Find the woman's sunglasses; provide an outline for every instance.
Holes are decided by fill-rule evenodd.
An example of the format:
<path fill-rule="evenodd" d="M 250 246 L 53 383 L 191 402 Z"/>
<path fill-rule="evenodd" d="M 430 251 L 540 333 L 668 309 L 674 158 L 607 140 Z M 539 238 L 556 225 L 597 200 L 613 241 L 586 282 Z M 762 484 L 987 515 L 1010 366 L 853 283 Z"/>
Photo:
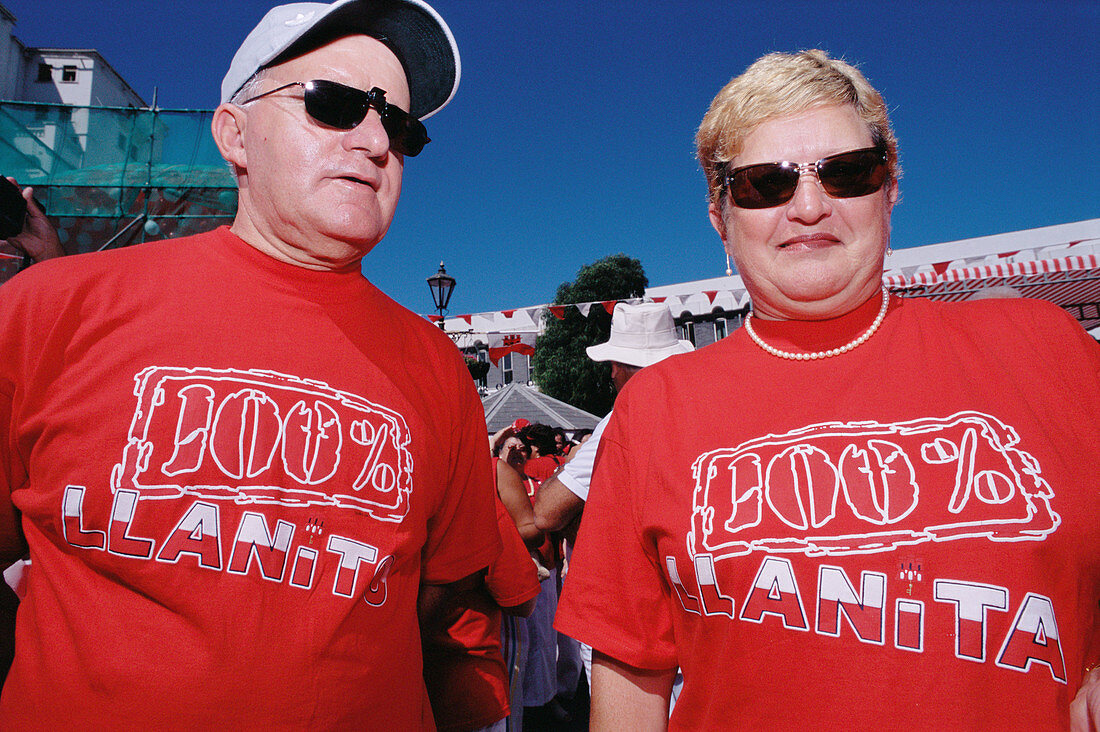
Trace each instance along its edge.
<path fill-rule="evenodd" d="M 729 190 L 731 198 L 738 207 L 749 209 L 770 208 L 785 204 L 794 197 L 801 174 L 814 171 L 827 194 L 836 198 L 849 198 L 865 196 L 880 190 L 888 176 L 888 164 L 886 150 L 882 147 L 872 147 L 840 153 L 823 158 L 814 163 L 796 163 L 787 161 L 749 165 L 732 170 L 725 175 L 723 183 Z"/>
<path fill-rule="evenodd" d="M 314 80 L 305 82 L 292 82 L 245 100 L 240 104 L 246 104 L 295 86 L 300 86 L 304 89 L 303 99 L 306 112 L 315 120 L 325 125 L 344 130 L 354 129 L 364 120 L 370 109 L 378 111 L 392 149 L 407 156 L 416 156 L 430 140 L 423 123 L 395 105 L 385 102 L 385 90 L 375 87 L 368 92 L 327 80 Z"/>

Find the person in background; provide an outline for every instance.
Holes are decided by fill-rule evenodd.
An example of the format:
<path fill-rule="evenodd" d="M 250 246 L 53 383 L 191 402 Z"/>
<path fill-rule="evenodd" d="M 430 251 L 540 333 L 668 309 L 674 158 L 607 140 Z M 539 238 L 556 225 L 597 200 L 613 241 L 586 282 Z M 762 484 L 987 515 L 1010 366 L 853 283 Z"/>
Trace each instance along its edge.
<path fill-rule="evenodd" d="M 559 453 L 558 440 L 554 428 L 540 423 L 532 423 L 519 430 L 517 434 L 529 450 L 530 456 L 524 467 L 524 474 L 528 478 L 532 499 L 539 485 L 559 467 L 563 461 Z"/>
<path fill-rule="evenodd" d="M 553 427 L 556 449 L 556 454 L 560 456 L 567 456 L 572 445 L 566 432 L 562 427 Z"/>
<path fill-rule="evenodd" d="M 0 726 L 6 730 L 111 726 L 122 728 L 315 728 L 431 729 L 434 725 L 423 678 L 420 627 L 429 627 L 447 594 L 474 586 L 501 549 L 480 400 L 458 351 L 439 329 L 388 299 L 361 275 L 361 260 L 384 236 L 395 214 L 405 166 L 429 141 L 422 121 L 448 103 L 460 80 L 457 47 L 445 22 L 422 0 L 340 0 L 275 6 L 243 41 L 222 83 L 211 134 L 238 179 L 239 203 L 234 224 L 199 236 L 44 261 L 0 286 L 0 559 L 32 558 L 26 592 L 18 616 L 15 658 L 0 698 Z"/>
<path fill-rule="evenodd" d="M 586 352 L 593 361 L 610 363 L 615 391 L 619 392 L 634 375 L 644 368 L 675 354 L 691 352 L 695 349 L 691 342 L 677 338 L 674 320 L 667 306 L 659 303 L 628 304 L 619 302 L 614 308 L 610 336 L 607 342 L 587 347 Z M 611 417 L 610 412 L 597 425 L 591 436 L 560 470 L 542 483 L 534 503 L 535 521 L 540 530 L 548 532 L 561 531 L 580 514 L 587 496 L 600 439 Z"/>
<path fill-rule="evenodd" d="M 670 356 L 693 351 L 694 347 L 689 341 L 678 339 L 672 313 L 666 305 L 658 303 L 627 304 L 619 302 L 614 308 L 609 341 L 586 348 L 589 358 L 598 362 L 610 362 L 616 394 L 623 389 L 628 381 L 643 368 L 659 362 Z M 534 511 L 536 527 L 547 533 L 566 531 L 567 557 L 571 555 L 577 525 L 588 494 L 601 436 L 613 412 L 601 420 L 592 434 L 561 469 L 541 484 L 535 499 Z M 588 644 L 579 643 L 577 649 L 591 687 L 592 665 L 592 649 Z"/>
<path fill-rule="evenodd" d="M 1071 725 L 1071 699 L 1094 688 L 1100 633 L 1100 492 L 1094 467 L 1100 462 L 1100 348 L 1064 310 L 1045 302 L 1021 299 L 949 303 L 892 296 L 883 286 L 883 265 L 899 188 L 898 150 L 883 98 L 855 67 L 817 50 L 766 55 L 718 92 L 697 133 L 698 155 L 708 183 L 710 218 L 753 300 L 743 327 L 711 347 L 644 369 L 621 393 L 607 427 L 556 627 L 594 647 L 592 729 L 663 729 L 675 668 L 682 667 L 684 687 L 667 726 L 671 729 L 960 729 L 1063 730 Z"/>
<path fill-rule="evenodd" d="M 522 685 L 522 665 L 517 657 L 526 644 L 516 632 L 517 620 L 531 615 L 540 586 L 536 567 L 504 504 L 497 500 L 497 518 L 503 550 L 491 564 L 482 584 L 447 598 L 439 614 L 439 623 L 431 628 L 425 641 L 425 678 L 437 728 L 442 732 L 466 732 L 472 730 L 504 732 L 511 723 L 514 728 L 522 728 L 522 702 L 510 701 L 511 690 Z"/>
<path fill-rule="evenodd" d="M 560 571 L 560 559 L 556 543 L 549 535 L 538 530 L 541 541 L 535 552 L 539 564 L 548 570 L 547 576 L 541 580 L 541 587 L 533 613 L 525 619 L 528 641 L 523 684 L 523 705 L 529 709 L 555 704 L 552 712 L 563 721 L 568 715 L 554 700 L 558 692 L 557 672 L 559 651 L 557 634 L 552 627 L 557 602 Z M 561 464 L 561 458 L 557 456 L 553 429 L 546 424 L 530 423 L 518 430 L 515 435 L 523 441 L 529 455 L 522 468 L 529 501 L 534 501 L 541 482 Z M 530 516 L 533 524 L 534 514 L 532 509 Z"/>
<path fill-rule="evenodd" d="M 490 448 L 492 452 L 498 496 L 513 521 L 537 571 L 537 581 L 541 583 L 551 576 L 550 570 L 545 566 L 540 549 L 546 544 L 546 535 L 535 527 L 533 510 L 528 492 L 528 483 L 522 471 L 530 455 L 528 448 L 517 433 L 530 423 L 524 419 L 519 419 L 490 436 Z M 534 605 L 531 612 L 503 614 L 501 645 L 506 668 L 509 674 L 510 713 L 506 720 L 506 732 L 522 732 L 524 716 L 524 682 L 530 649 L 530 638 L 527 621 L 534 609 Z"/>
<path fill-rule="evenodd" d="M 498 496 L 508 511 L 526 545 L 532 550 L 536 550 L 544 543 L 545 535 L 535 526 L 533 510 L 527 482 L 523 473 L 523 468 L 530 456 L 529 448 L 518 435 L 515 426 L 511 425 L 501 430 L 491 438 L 490 443 L 494 466 L 496 487 Z"/>

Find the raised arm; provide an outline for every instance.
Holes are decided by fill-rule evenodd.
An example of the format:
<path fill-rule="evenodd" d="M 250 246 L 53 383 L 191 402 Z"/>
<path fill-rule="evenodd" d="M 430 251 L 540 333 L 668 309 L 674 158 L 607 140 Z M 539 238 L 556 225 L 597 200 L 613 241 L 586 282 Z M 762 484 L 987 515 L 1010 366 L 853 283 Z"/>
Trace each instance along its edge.
<path fill-rule="evenodd" d="M 497 490 L 502 502 L 515 523 L 521 537 L 528 549 L 536 549 L 543 541 L 543 533 L 536 527 L 534 512 L 520 473 L 504 460 L 497 460 L 496 464 Z"/>
<path fill-rule="evenodd" d="M 535 497 L 534 510 L 534 520 L 538 529 L 550 532 L 563 530 L 571 519 L 580 513 L 584 506 L 584 501 L 565 486 L 559 478 L 557 473 L 542 483 Z"/>

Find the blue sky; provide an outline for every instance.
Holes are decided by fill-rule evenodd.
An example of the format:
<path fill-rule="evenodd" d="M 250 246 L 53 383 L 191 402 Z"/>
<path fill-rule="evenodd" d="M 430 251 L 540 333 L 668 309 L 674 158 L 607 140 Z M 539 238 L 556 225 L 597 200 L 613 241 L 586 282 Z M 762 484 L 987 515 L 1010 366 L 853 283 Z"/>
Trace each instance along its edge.
<path fill-rule="evenodd" d="M 452 27 L 462 53 L 462 84 L 453 103 L 427 122 L 433 141 L 419 158 L 407 160 L 403 198 L 390 234 L 364 261 L 366 275 L 405 306 L 423 313 L 433 310 L 425 280 L 443 259 L 458 281 L 450 313 L 478 312 L 544 303 L 583 265 L 619 251 L 640 259 L 653 286 L 722 275 L 725 265 L 718 238 L 707 222 L 704 180 L 693 155 L 693 134 L 711 99 L 721 86 L 764 52 L 820 47 L 859 65 L 890 105 L 903 156 L 902 199 L 893 217 L 893 247 L 908 247 L 1100 217 L 1100 64 L 1100 2 L 1034 0 L 882 2 L 727 0 L 670 1 L 438 0 L 433 3 Z M 165 108 L 213 108 L 222 76 L 236 48 L 272 1 L 0 0 L 18 18 L 15 33 L 28 46 L 96 48 L 139 94 Z"/>

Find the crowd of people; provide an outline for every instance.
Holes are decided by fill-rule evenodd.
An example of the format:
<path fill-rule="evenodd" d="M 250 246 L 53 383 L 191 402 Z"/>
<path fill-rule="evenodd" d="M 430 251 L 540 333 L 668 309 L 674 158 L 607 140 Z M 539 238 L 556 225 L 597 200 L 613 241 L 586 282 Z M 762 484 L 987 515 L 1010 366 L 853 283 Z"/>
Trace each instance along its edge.
<path fill-rule="evenodd" d="M 1060 308 L 1025 299 L 945 303 L 893 296 L 881 282 L 902 170 L 886 102 L 856 67 L 816 50 L 765 55 L 719 90 L 695 137 L 713 226 L 753 300 L 743 327 L 705 350 L 678 339 L 666 305 L 618 304 L 608 341 L 588 347 L 589 358 L 609 364 L 618 395 L 614 410 L 588 435 L 520 420 L 488 438 L 480 401 L 460 355 L 440 329 L 397 305 L 361 276 L 361 259 L 383 238 L 394 216 L 406 165 L 430 143 L 424 121 L 451 101 L 461 76 L 458 49 L 446 22 L 422 0 L 343 0 L 275 6 L 243 41 L 223 81 L 211 131 L 239 186 L 234 224 L 189 238 L 67 258 L 28 188 L 28 229 L 7 242 L 35 264 L 0 288 L 0 556 L 20 594 L 14 625 L 0 634 L 13 659 L 0 696 L 0 728 L 518 730 L 569 717 L 568 700 L 590 688 L 592 729 L 1097 729 L 1100 725 L 1100 492 L 1089 466 L 1100 459 L 1100 347 Z"/>
<path fill-rule="evenodd" d="M 513 629 L 519 647 L 524 650 L 525 658 L 516 664 L 516 676 L 513 681 L 517 691 L 510 724 L 511 729 L 522 729 L 523 707 L 546 708 L 551 717 L 564 721 L 569 717 L 563 705 L 576 694 L 580 677 L 579 646 L 575 641 L 556 632 L 552 625 L 562 581 L 568 569 L 564 535 L 540 530 L 535 521 L 534 504 L 541 485 L 575 454 L 577 445 L 563 429 L 520 419 L 490 437 L 490 449 L 493 454 L 498 493 L 506 505 L 513 520 L 523 533 L 534 564 L 538 569 L 539 589 L 533 612 Z"/>

